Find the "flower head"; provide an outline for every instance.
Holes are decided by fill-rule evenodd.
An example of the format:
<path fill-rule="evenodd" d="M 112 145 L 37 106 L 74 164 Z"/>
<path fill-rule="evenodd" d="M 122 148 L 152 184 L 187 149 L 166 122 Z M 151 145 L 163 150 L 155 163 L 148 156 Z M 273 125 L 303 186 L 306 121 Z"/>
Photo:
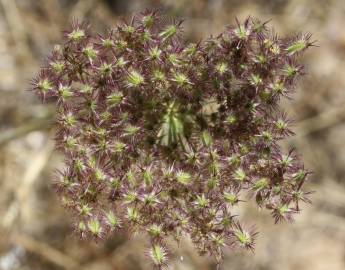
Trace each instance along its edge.
<path fill-rule="evenodd" d="M 65 43 L 54 49 L 46 65 L 32 83 L 34 91 L 45 101 L 55 102 L 57 110 L 56 143 L 65 156 L 65 169 L 55 183 L 64 205 L 75 213 L 76 227 L 82 237 L 104 238 L 115 230 L 125 230 L 131 233 L 146 232 L 152 244 L 148 254 L 159 270 L 167 263 L 167 251 L 163 244 L 166 237 L 180 238 L 182 233 L 188 234 L 200 253 L 212 255 L 220 263 L 223 250 L 229 246 L 253 250 L 256 233 L 252 230 L 247 231 L 233 213 L 244 195 L 249 192 L 260 207 L 269 210 L 276 222 L 292 220 L 294 214 L 300 211 L 300 202 L 309 202 L 309 192 L 302 190 L 309 174 L 293 152 L 283 153 L 278 142 L 293 134 L 290 129 L 291 121 L 280 109 L 279 100 L 290 96 L 298 77 L 304 74 L 303 67 L 299 62 L 300 57 L 312 44 L 309 34 L 288 38 L 277 38 L 263 23 L 251 18 L 226 29 L 223 33 L 198 44 L 185 44 L 181 37 L 182 28 L 181 21 L 165 25 L 158 12 L 148 10 L 135 16 L 130 24 L 122 24 L 105 35 L 92 35 L 87 25 L 74 22 L 70 30 L 65 33 Z"/>

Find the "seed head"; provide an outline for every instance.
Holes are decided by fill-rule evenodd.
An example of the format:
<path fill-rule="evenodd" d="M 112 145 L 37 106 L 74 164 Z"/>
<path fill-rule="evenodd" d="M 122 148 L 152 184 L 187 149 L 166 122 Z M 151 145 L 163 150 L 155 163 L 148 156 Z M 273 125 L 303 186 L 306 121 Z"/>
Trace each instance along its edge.
<path fill-rule="evenodd" d="M 310 33 L 289 38 L 279 38 L 268 29 L 267 24 L 251 18 L 225 29 L 220 35 L 197 44 L 186 44 L 182 37 L 182 23 L 178 20 L 166 25 L 158 12 L 147 10 L 134 16 L 130 24 L 124 23 L 103 35 L 94 35 L 86 24 L 73 22 L 71 29 L 65 32 L 65 42 L 60 46 L 56 46 L 39 74 L 32 82 L 32 88 L 42 100 L 55 103 L 57 115 L 55 140 L 58 148 L 65 155 L 65 167 L 54 183 L 63 205 L 73 213 L 76 231 L 83 237 L 106 238 L 116 229 L 128 235 L 146 232 L 151 244 L 148 254 L 158 269 L 162 269 L 167 261 L 167 252 L 164 244 L 168 238 L 180 239 L 182 235 L 188 235 L 199 252 L 215 258 L 218 263 L 223 259 L 223 249 L 237 247 L 253 250 L 256 236 L 255 230 L 246 230 L 234 212 L 243 204 L 242 197 L 252 198 L 259 207 L 270 211 L 275 222 L 292 221 L 295 214 L 300 212 L 302 202 L 310 202 L 310 192 L 303 189 L 309 173 L 293 151 L 285 153 L 279 143 L 294 133 L 290 130 L 291 121 L 280 107 L 280 99 L 290 98 L 299 77 L 304 74 L 304 68 L 299 62 L 302 54 L 313 45 Z"/>

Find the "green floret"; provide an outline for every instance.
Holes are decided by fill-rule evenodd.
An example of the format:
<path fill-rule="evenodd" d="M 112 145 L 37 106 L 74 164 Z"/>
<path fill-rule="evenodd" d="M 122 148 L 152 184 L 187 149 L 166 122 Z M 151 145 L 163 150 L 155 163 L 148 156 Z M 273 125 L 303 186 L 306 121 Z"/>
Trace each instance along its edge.
<path fill-rule="evenodd" d="M 97 236 L 99 236 L 102 232 L 102 228 L 100 223 L 98 219 L 92 219 L 88 221 L 87 226 L 92 235 Z"/>
<path fill-rule="evenodd" d="M 151 15 L 146 15 L 148 16 L 144 16 L 142 20 L 143 24 L 146 28 L 151 28 L 152 24 L 153 26 L 154 21 L 154 17 Z"/>
<path fill-rule="evenodd" d="M 291 55 L 299 52 L 303 50 L 307 47 L 307 43 L 306 41 L 302 39 L 303 40 L 299 40 L 292 43 L 286 50 L 290 55 L 291 53 Z"/>
<path fill-rule="evenodd" d="M 92 48 L 94 47 L 89 46 L 83 49 L 83 53 L 84 53 L 87 58 L 88 56 L 88 58 L 93 60 L 94 59 L 97 57 L 97 53 L 99 53 L 97 51 Z"/>
<path fill-rule="evenodd" d="M 216 71 L 221 75 L 223 75 L 228 69 L 228 65 L 226 63 L 222 62 L 216 65 Z"/>
<path fill-rule="evenodd" d="M 121 103 L 123 99 L 123 94 L 120 92 L 115 92 L 111 94 L 107 97 L 107 104 L 109 107 L 113 107 Z"/>
<path fill-rule="evenodd" d="M 238 201 L 238 197 L 235 194 L 227 192 L 225 192 L 223 193 L 224 199 L 225 201 L 230 204 L 233 205 L 237 204 L 239 200 Z"/>
<path fill-rule="evenodd" d="M 136 133 L 140 130 L 140 127 L 134 126 L 130 124 L 128 125 L 124 128 L 124 134 L 128 136 L 134 135 Z"/>
<path fill-rule="evenodd" d="M 178 30 L 176 26 L 175 25 L 171 25 L 167 27 L 166 26 L 165 30 L 160 33 L 159 36 L 163 38 L 163 40 L 166 40 L 171 38 L 176 35 Z"/>
<path fill-rule="evenodd" d="M 115 214 L 111 211 L 110 211 L 105 214 L 106 218 L 107 224 L 113 228 L 120 227 L 121 222 L 120 222 L 119 218 L 115 216 Z"/>
<path fill-rule="evenodd" d="M 189 173 L 180 171 L 180 172 L 177 173 L 176 178 L 178 182 L 184 185 L 188 185 L 191 181 L 191 175 Z"/>
<path fill-rule="evenodd" d="M 138 71 L 132 70 L 126 78 L 126 82 L 128 87 L 137 87 L 143 84 L 144 82 L 144 78 Z"/>
<path fill-rule="evenodd" d="M 85 31 L 81 29 L 78 29 L 74 30 L 70 33 L 68 34 L 68 38 L 73 41 L 79 41 L 86 36 Z"/>
<path fill-rule="evenodd" d="M 103 63 L 99 68 L 99 70 L 101 74 L 101 75 L 106 76 L 113 72 L 113 65 L 108 63 Z"/>
<path fill-rule="evenodd" d="M 240 243 L 241 245 L 246 246 L 250 245 L 252 242 L 250 235 L 247 232 L 237 231 L 236 230 L 235 235 L 237 239 Z"/>
<path fill-rule="evenodd" d="M 158 245 L 155 245 L 151 248 L 150 252 L 150 256 L 154 263 L 154 264 L 159 266 L 165 263 L 167 258 L 166 257 L 166 252 L 164 248 Z"/>
<path fill-rule="evenodd" d="M 51 82 L 47 79 L 42 79 L 44 80 L 40 80 L 37 85 L 37 88 L 43 92 L 47 92 L 53 88 L 51 87 L 53 87 Z"/>
<path fill-rule="evenodd" d="M 65 67 L 65 66 L 64 62 L 60 61 L 54 61 L 56 62 L 51 62 L 50 65 L 53 71 L 58 74 L 62 73 Z"/>
<path fill-rule="evenodd" d="M 181 73 L 175 73 L 173 76 L 172 81 L 176 82 L 177 85 L 181 87 L 182 87 L 188 84 L 191 84 L 188 78 L 185 74 Z"/>
<path fill-rule="evenodd" d="M 246 178 L 246 175 L 243 169 L 242 168 L 238 168 L 234 173 L 233 176 L 235 180 L 239 182 L 243 182 Z"/>

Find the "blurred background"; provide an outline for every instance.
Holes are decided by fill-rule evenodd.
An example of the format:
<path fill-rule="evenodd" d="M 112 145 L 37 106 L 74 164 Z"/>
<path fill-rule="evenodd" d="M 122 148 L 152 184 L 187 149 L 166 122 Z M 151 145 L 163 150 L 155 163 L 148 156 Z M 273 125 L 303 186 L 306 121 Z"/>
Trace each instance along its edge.
<path fill-rule="evenodd" d="M 241 270 L 289 270 L 345 270 L 345 52 L 345 0 L 337 0 L 172 0 L 0 0 L 0 270 L 30 269 L 37 270 L 49 269 L 128 270 L 152 269 L 144 254 L 145 242 L 141 235 L 127 240 L 120 234 L 103 243 L 83 242 L 73 235 L 70 226 L 70 217 L 60 205 L 51 187 L 55 169 L 61 167 L 62 157 L 54 151 L 53 132 L 50 125 L 54 118 L 54 108 L 42 105 L 28 89 L 30 79 L 39 69 L 44 57 L 61 38 L 61 32 L 73 17 L 90 21 L 95 31 L 101 31 L 114 26 L 118 21 L 146 8 L 161 8 L 169 15 L 185 18 L 185 35 L 187 39 L 196 41 L 221 32 L 225 25 L 234 23 L 236 17 L 242 20 L 249 15 L 265 20 L 273 19 L 270 24 L 279 34 L 284 35 L 300 31 L 311 32 L 319 47 L 312 48 L 303 59 L 308 75 L 299 83 L 294 102 L 287 102 L 282 105 L 296 120 L 294 131 L 299 135 L 285 143 L 287 147 L 295 147 L 309 169 L 314 172 L 311 177 L 310 188 L 315 191 L 312 205 L 306 205 L 294 224 L 275 225 L 266 211 L 258 212 L 254 206 L 242 209 L 245 221 L 254 222 L 260 232 L 255 253 L 227 251 L 222 269 Z M 171 246 L 171 269 L 182 270 L 199 270 L 216 269 L 214 262 L 209 258 L 199 258 L 187 239 L 181 247 Z"/>

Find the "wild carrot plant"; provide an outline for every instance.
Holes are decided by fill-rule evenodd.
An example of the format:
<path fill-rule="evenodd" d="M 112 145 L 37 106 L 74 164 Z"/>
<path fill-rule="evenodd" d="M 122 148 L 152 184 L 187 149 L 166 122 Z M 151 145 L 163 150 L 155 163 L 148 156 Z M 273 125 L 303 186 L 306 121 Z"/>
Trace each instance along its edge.
<path fill-rule="evenodd" d="M 250 197 L 260 208 L 268 209 L 276 222 L 292 220 L 294 214 L 300 212 L 300 201 L 309 202 L 308 192 L 301 190 L 308 174 L 294 152 L 283 153 L 278 143 L 293 134 L 290 128 L 291 121 L 279 106 L 279 101 L 290 96 L 296 85 L 296 81 L 304 72 L 298 58 L 312 45 L 309 33 L 287 38 L 279 38 L 265 24 L 251 17 L 228 28 L 218 36 L 196 44 L 183 42 L 181 21 L 176 20 L 170 24 L 164 23 L 157 11 L 146 11 L 133 17 L 130 23 L 122 23 L 103 35 L 94 35 L 87 24 L 75 22 L 65 34 L 64 44 L 55 47 L 33 84 L 33 88 L 42 100 L 56 104 L 56 144 L 65 156 L 65 168 L 59 174 L 55 185 L 64 205 L 74 213 L 76 229 L 82 237 L 105 238 L 114 231 L 125 231 L 131 233 L 147 233 L 151 246 L 147 253 L 158 268 L 163 268 L 167 261 L 167 238 L 180 239 L 185 236 L 190 237 L 199 253 L 211 255 L 220 263 L 224 248 L 240 247 L 253 250 L 257 232 L 251 227 L 244 226 L 234 213 L 237 206 Z"/>

